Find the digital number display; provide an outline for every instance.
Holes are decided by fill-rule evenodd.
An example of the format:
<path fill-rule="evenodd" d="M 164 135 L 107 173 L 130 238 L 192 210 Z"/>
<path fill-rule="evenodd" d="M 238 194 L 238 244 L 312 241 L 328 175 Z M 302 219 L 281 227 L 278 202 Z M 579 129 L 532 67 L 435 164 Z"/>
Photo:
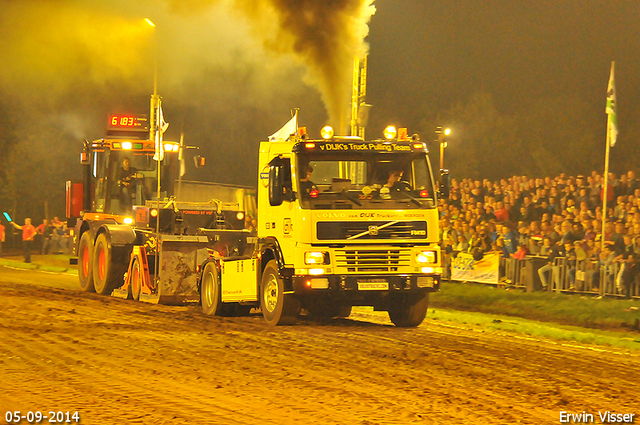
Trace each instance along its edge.
<path fill-rule="evenodd" d="M 108 130 L 148 131 L 148 119 L 146 115 L 117 114 L 109 116 Z"/>
<path fill-rule="evenodd" d="M 111 125 L 115 127 L 115 126 L 128 127 L 133 127 L 136 123 L 133 116 L 112 116 L 111 121 Z"/>

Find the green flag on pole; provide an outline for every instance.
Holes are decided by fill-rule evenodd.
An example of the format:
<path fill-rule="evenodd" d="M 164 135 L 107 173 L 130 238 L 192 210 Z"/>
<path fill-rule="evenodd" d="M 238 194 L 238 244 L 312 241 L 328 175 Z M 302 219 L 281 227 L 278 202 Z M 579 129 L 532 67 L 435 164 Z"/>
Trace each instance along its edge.
<path fill-rule="evenodd" d="M 615 62 L 612 62 L 609 82 L 607 92 L 606 114 L 608 114 L 608 133 L 610 146 L 613 147 L 616 143 L 618 132 L 617 120 L 616 107 L 616 96 L 615 89 L 614 72 Z"/>

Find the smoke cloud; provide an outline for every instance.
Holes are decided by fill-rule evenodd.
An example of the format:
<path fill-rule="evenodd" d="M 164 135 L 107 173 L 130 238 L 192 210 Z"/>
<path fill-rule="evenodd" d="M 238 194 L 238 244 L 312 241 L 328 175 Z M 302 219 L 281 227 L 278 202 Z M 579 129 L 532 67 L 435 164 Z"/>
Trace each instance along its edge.
<path fill-rule="evenodd" d="M 368 33 L 368 23 L 375 10 L 372 0 L 332 0 L 326 1 L 304 0 L 236 0 L 236 7 L 252 20 L 254 32 L 263 40 L 264 47 L 271 51 L 284 54 L 292 52 L 307 69 L 308 81 L 318 85 L 331 120 L 336 125 L 347 116 L 352 72 L 352 64 L 355 57 L 364 55 L 369 49 L 364 40 Z"/>
<path fill-rule="evenodd" d="M 51 209 L 62 215 L 65 180 L 81 177 L 77 159 L 83 140 L 103 137 L 108 114 L 119 112 L 147 113 L 155 70 L 166 119 L 171 123 L 166 137 L 176 140 L 184 129 L 186 143 L 201 146 L 199 153 L 210 158 L 211 168 L 187 170 L 187 178 L 254 185 L 257 178 L 257 143 L 289 120 L 289 110 L 299 106 L 303 125 L 318 129 L 328 121 L 337 126 L 347 116 L 353 58 L 366 51 L 367 22 L 375 11 L 371 0 L 167 0 L 159 2 L 152 0 L 0 0 L 0 141 L 0 207 L 37 218 L 43 200 L 48 200 Z M 253 172 L 240 171 L 238 163 L 246 164 Z M 155 23 L 155 28 L 144 22 L 146 17 Z"/>

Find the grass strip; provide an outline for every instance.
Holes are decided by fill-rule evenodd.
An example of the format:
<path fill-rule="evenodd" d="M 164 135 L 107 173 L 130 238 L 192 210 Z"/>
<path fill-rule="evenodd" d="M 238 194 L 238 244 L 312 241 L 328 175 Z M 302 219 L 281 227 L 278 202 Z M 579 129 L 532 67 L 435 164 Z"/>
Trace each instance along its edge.
<path fill-rule="evenodd" d="M 431 307 L 502 315 L 587 328 L 623 331 L 640 331 L 640 301 L 634 300 L 603 298 L 593 295 L 573 295 L 557 293 L 540 292 L 526 293 L 520 290 L 507 290 L 488 285 L 468 283 L 446 282 L 442 284 L 440 292 L 432 294 L 430 302 Z"/>
<path fill-rule="evenodd" d="M 575 326 L 541 322 L 516 317 L 437 308 L 430 308 L 427 316 L 426 325 L 430 322 L 446 322 L 479 328 L 484 331 L 501 332 L 524 335 L 534 338 L 543 338 L 561 341 L 568 341 L 581 344 L 606 346 L 640 351 L 640 334 L 616 331 L 611 331 L 595 329 L 587 329 Z"/>

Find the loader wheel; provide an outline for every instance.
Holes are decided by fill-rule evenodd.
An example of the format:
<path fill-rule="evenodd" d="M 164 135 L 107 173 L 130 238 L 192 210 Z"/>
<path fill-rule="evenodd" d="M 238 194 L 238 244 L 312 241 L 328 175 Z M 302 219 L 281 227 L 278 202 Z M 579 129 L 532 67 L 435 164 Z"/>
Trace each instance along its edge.
<path fill-rule="evenodd" d="M 131 273 L 130 284 L 131 298 L 136 301 L 139 301 L 141 292 L 142 282 L 142 274 L 139 259 L 135 258 L 132 265 L 131 269 Z"/>
<path fill-rule="evenodd" d="M 220 281 L 215 263 L 210 262 L 205 265 L 202 275 L 200 291 L 202 308 L 205 315 L 232 316 L 234 311 L 234 304 L 224 304 L 221 300 L 221 286 Z"/>
<path fill-rule="evenodd" d="M 278 275 L 278 270 L 276 260 L 272 260 L 267 263 L 263 273 L 260 289 L 260 298 L 262 314 L 269 325 L 283 325 L 294 324 L 300 311 L 301 305 L 299 301 L 290 294 L 284 294 L 284 282 Z"/>
<path fill-rule="evenodd" d="M 93 278 L 95 290 L 98 294 L 105 295 L 110 295 L 115 287 L 122 286 L 124 272 L 122 267 L 113 264 L 112 259 L 112 249 L 105 234 L 101 233 L 96 240 L 94 251 L 93 264 Z"/>
<path fill-rule="evenodd" d="M 78 274 L 81 290 L 87 292 L 95 292 L 93 277 L 92 263 L 94 247 L 91 235 L 89 231 L 87 231 L 82 234 L 78 249 Z"/>
<path fill-rule="evenodd" d="M 402 296 L 394 300 L 393 305 L 389 306 L 388 313 L 391 320 L 397 327 L 416 327 L 421 324 L 425 317 L 428 309 L 429 300 L 429 296 L 428 292 L 423 294 L 402 294 Z"/>

